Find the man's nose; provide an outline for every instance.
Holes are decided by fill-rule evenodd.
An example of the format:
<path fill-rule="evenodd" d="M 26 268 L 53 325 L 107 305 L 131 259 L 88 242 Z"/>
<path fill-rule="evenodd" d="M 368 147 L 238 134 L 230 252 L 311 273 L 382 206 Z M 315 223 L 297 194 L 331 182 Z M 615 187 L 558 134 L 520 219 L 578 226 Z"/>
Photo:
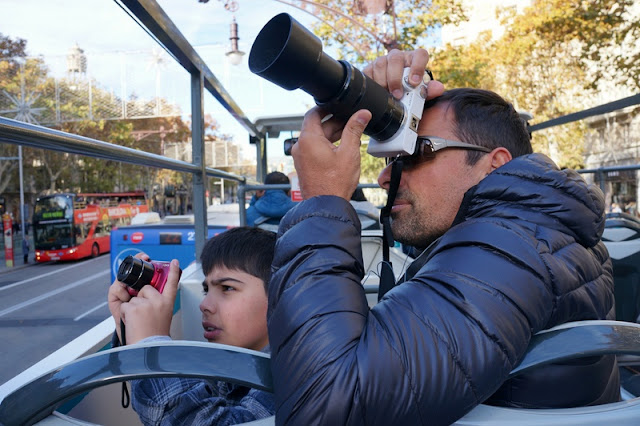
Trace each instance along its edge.
<path fill-rule="evenodd" d="M 388 191 L 389 187 L 391 171 L 391 162 L 390 164 L 384 167 L 381 171 L 378 177 L 378 183 L 380 187 Z"/>

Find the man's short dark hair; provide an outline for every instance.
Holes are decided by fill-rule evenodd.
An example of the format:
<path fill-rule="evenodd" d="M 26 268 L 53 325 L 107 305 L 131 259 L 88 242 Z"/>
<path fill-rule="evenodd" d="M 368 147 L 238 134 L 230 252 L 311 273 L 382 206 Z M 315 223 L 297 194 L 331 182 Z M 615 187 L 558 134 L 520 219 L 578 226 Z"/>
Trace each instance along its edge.
<path fill-rule="evenodd" d="M 447 108 L 451 108 L 455 116 L 455 125 L 453 131 L 460 141 L 490 148 L 504 147 L 510 152 L 513 158 L 533 152 L 529 133 L 525 122 L 512 105 L 497 94 L 487 90 L 467 88 L 458 88 L 445 91 L 444 94 L 426 103 L 425 108 L 444 103 L 448 104 Z M 467 163 L 473 166 L 482 156 L 482 152 L 468 150 L 467 155 Z"/>
<path fill-rule="evenodd" d="M 265 179 L 264 184 L 268 185 L 269 184 L 290 184 L 290 182 L 289 177 L 284 174 L 280 172 L 275 171 L 266 175 Z M 289 195 L 289 190 L 284 189 L 281 191 L 285 192 L 285 194 Z"/>
<path fill-rule="evenodd" d="M 234 227 L 213 237 L 206 242 L 201 255 L 202 268 L 205 278 L 214 268 L 223 267 L 232 270 L 237 270 L 247 273 L 263 280 L 266 291 L 271 275 L 271 265 L 274 255 L 276 236 L 274 232 L 252 227 Z"/>

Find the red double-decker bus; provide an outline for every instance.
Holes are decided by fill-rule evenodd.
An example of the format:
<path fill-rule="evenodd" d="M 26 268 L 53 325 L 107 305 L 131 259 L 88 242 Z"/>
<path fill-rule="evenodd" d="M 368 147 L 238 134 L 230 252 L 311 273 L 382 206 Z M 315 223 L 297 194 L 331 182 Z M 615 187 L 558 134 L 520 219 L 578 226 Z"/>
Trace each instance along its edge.
<path fill-rule="evenodd" d="M 54 260 L 75 260 L 91 256 L 94 257 L 110 251 L 110 232 L 113 227 L 130 224 L 132 217 L 141 212 L 148 212 L 148 205 L 144 191 L 135 192 L 109 193 L 64 193 L 39 197 L 36 201 L 33 218 L 35 257 L 36 261 L 43 262 Z"/>

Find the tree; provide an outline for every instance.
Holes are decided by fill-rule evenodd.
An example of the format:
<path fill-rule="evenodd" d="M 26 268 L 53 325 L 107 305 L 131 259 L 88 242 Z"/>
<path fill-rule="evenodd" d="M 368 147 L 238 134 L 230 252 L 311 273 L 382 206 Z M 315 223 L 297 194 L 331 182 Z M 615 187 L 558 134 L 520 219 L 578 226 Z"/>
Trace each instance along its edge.
<path fill-rule="evenodd" d="M 16 75 L 19 67 L 19 63 L 18 58 L 24 58 L 26 55 L 26 40 L 18 38 L 14 40 L 0 33 L 0 87 L 4 87 L 10 79 Z"/>
<path fill-rule="evenodd" d="M 458 23 L 465 18 L 461 0 L 431 0 L 427 1 L 411 0 L 380 1 L 372 0 L 355 0 L 350 7 L 345 7 L 344 1 L 334 0 L 318 0 L 314 5 L 304 2 L 291 2 L 317 16 L 321 22 L 313 26 L 313 31 L 324 40 L 327 46 L 338 46 L 338 59 L 345 59 L 354 63 L 366 63 L 394 48 L 405 50 L 427 46 L 436 36 L 436 29 L 441 25 Z"/>
<path fill-rule="evenodd" d="M 502 10 L 499 18 L 507 30 L 500 39 L 494 40 L 490 34 L 485 34 L 472 44 L 460 47 L 446 46 L 433 54 L 432 68 L 437 78 L 448 87 L 477 87 L 496 91 L 512 102 L 518 109 L 530 112 L 539 122 L 590 107 L 600 81 L 606 80 L 639 88 L 640 63 L 629 61 L 628 57 L 636 58 L 640 27 L 638 19 L 631 19 L 629 13 L 634 0 L 602 0 L 597 2 L 582 0 L 535 0 L 528 10 L 519 16 Z M 534 150 L 549 154 L 563 167 L 581 168 L 583 160 L 584 123 L 575 123 L 536 133 L 533 140 Z"/>
<path fill-rule="evenodd" d="M 536 123 L 591 106 L 595 91 L 603 81 L 621 84 L 636 90 L 640 87 L 640 20 L 632 15 L 636 0 L 535 0 L 523 14 L 516 15 L 512 9 L 500 9 L 496 18 L 507 29 L 501 38 L 495 40 L 490 32 L 481 35 L 476 42 L 466 46 L 447 46 L 431 51 L 432 61 L 430 66 L 436 77 L 448 87 L 478 87 L 496 91 L 513 103 L 517 109 L 533 113 Z M 465 20 L 466 16 L 462 1 L 393 1 L 379 2 L 366 0 L 356 1 L 347 9 L 337 0 L 317 1 L 327 8 L 299 4 L 332 26 L 324 22 L 314 26 L 314 32 L 322 38 L 328 46 L 338 47 L 339 56 L 353 62 L 369 62 L 390 48 L 412 49 L 425 46 L 437 27 L 446 24 L 455 24 Z M 534 149 L 551 155 L 564 167 L 581 167 L 585 127 L 581 122 L 537 132 L 533 141 Z M 380 13 L 368 13 L 373 4 L 384 4 Z M 344 17 L 326 8 L 344 11 Z"/>
<path fill-rule="evenodd" d="M 6 91 L 10 90 L 10 86 L 14 80 L 19 71 L 21 66 L 19 58 L 23 58 L 27 55 L 25 51 L 26 45 L 26 41 L 22 39 L 13 39 L 0 33 L 0 98 L 6 97 Z M 0 193 L 4 193 L 10 182 L 15 181 L 14 176 L 18 166 L 17 160 L 0 160 Z M 17 146 L 6 144 L 0 145 L 0 157 L 7 157 L 5 158 L 17 157 Z M 3 103 L 0 101 L 0 110 L 3 110 Z"/>
<path fill-rule="evenodd" d="M 367 149 L 368 145 L 362 144 L 360 148 L 361 154 L 361 179 L 360 179 L 362 183 L 373 183 L 377 182 L 377 179 L 380 172 L 385 165 L 385 158 L 374 157 L 367 154 Z"/>

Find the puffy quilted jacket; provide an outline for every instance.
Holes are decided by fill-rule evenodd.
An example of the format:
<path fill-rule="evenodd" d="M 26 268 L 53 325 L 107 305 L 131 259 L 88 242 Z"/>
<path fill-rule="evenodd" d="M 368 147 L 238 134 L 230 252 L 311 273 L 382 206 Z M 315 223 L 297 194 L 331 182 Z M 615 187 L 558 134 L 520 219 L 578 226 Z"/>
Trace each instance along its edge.
<path fill-rule="evenodd" d="M 600 238 L 604 225 L 602 192 L 572 171 L 560 170 L 545 156 L 534 154 L 517 158 L 500 167 L 467 192 L 452 228 L 421 255 L 411 267 L 408 279 L 390 291 L 375 307 L 369 310 L 361 284 L 363 273 L 359 223 L 348 201 L 327 195 L 306 200 L 288 213 L 281 223 L 269 293 L 268 321 L 276 401 L 277 424 L 375 425 L 449 424 L 491 396 L 491 403 L 522 406 L 569 406 L 614 401 L 620 396 L 615 359 L 602 357 L 546 367 L 552 376 L 538 372 L 505 383 L 508 374 L 524 355 L 532 334 L 568 321 L 614 318 L 613 282 L 610 258 Z"/>
<path fill-rule="evenodd" d="M 263 196 L 259 198 L 253 197 L 250 202 L 250 206 L 247 210 L 247 226 L 254 226 L 258 224 L 256 222 L 272 224 L 278 224 L 280 220 L 290 209 L 296 205 L 284 191 L 280 190 L 266 190 Z"/>

